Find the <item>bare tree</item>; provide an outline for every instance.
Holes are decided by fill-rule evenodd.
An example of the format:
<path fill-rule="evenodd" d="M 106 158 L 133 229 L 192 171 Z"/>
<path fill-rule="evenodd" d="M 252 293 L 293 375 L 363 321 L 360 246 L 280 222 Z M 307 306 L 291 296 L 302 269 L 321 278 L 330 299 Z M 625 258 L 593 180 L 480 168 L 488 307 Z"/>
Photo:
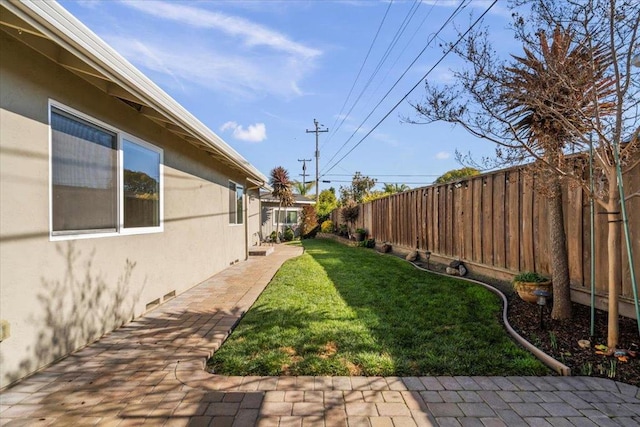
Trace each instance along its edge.
<path fill-rule="evenodd" d="M 576 168 L 576 157 L 586 156 L 591 135 L 595 136 L 596 173 L 601 184 L 594 197 L 607 210 L 609 218 L 608 250 L 609 262 L 609 347 L 614 348 L 617 344 L 618 295 L 621 281 L 620 262 L 620 199 L 617 189 L 616 156 L 625 167 L 633 167 L 632 154 L 638 150 L 638 70 L 632 68 L 632 60 L 638 53 L 638 25 L 640 18 L 640 3 L 632 0 L 596 0 L 555 2 L 551 0 L 518 0 L 513 3 L 513 33 L 523 44 L 524 56 L 501 59 L 490 44 L 487 28 L 469 34 L 462 46 L 453 48 L 468 68 L 455 72 L 457 83 L 448 87 L 433 86 L 427 82 L 425 101 L 414 105 L 421 119 L 428 122 L 441 120 L 461 125 L 472 134 L 496 143 L 496 164 L 518 164 L 532 158 L 535 162 L 534 172 L 545 177 L 539 181 L 549 183 L 543 190 L 549 195 L 550 233 L 553 249 L 554 308 L 552 316 L 557 319 L 568 318 L 570 314 L 569 286 L 564 228 L 562 224 L 562 202 L 559 184 L 565 180 L 570 180 L 588 190 L 588 181 L 583 170 Z M 567 161 L 567 154 L 573 154 L 573 161 Z"/>
<path fill-rule="evenodd" d="M 294 202 L 292 190 L 292 184 L 289 178 L 288 171 L 279 165 L 278 167 L 273 168 L 270 174 L 270 184 L 273 188 L 272 193 L 273 197 L 279 200 L 279 205 L 276 220 L 276 242 L 280 244 L 280 239 L 279 235 L 281 211 L 283 206 L 291 206 Z"/>

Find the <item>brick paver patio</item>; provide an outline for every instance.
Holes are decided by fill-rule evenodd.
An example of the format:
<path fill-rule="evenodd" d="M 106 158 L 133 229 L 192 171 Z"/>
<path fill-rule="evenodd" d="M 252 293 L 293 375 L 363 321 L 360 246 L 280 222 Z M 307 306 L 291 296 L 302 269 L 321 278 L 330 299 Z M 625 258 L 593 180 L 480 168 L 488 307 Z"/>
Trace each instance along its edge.
<path fill-rule="evenodd" d="M 144 425 L 244 426 L 527 426 L 640 426 L 640 401 L 637 387 L 604 379 L 584 377 L 289 377 L 233 377 L 212 375 L 204 371 L 206 360 L 221 344 L 233 326 L 253 303 L 284 261 L 301 253 L 301 248 L 279 245 L 269 257 L 256 257 L 233 266 L 87 347 L 0 393 L 0 425 L 113 426 Z"/>

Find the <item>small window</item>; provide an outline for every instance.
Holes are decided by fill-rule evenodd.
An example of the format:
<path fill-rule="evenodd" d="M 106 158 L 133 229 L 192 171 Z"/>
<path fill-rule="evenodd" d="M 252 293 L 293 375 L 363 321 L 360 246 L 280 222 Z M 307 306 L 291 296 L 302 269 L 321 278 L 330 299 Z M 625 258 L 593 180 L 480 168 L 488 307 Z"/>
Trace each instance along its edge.
<path fill-rule="evenodd" d="M 283 209 L 278 211 L 278 208 L 273 208 L 274 216 L 273 214 L 274 220 L 274 224 L 280 224 L 293 225 L 298 224 L 298 210 L 287 210 Z M 279 217 L 279 222 L 278 220 Z"/>
<path fill-rule="evenodd" d="M 229 224 L 243 224 L 244 206 L 244 191 L 243 186 L 237 184 L 229 180 Z"/>

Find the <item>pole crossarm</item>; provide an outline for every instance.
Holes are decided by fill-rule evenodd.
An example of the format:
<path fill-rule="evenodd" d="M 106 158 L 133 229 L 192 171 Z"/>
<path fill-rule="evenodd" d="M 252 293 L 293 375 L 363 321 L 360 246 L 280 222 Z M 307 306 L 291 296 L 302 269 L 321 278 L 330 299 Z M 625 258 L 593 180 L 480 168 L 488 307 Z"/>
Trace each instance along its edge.
<path fill-rule="evenodd" d="M 330 129 L 320 129 L 320 127 L 325 125 L 320 125 L 318 121 L 315 118 L 314 121 L 315 130 L 306 130 L 306 133 L 315 133 L 315 163 L 316 168 L 315 175 L 315 182 L 316 197 L 315 198 L 317 207 L 319 200 L 319 159 L 320 155 L 318 145 L 319 137 L 319 133 L 324 132 L 328 132 Z"/>

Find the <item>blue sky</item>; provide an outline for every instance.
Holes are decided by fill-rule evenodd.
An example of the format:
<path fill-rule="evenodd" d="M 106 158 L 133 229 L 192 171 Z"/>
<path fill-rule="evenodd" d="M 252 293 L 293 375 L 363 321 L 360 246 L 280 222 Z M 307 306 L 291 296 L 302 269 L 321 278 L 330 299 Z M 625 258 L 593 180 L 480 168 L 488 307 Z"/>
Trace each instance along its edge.
<path fill-rule="evenodd" d="M 315 142 L 313 120 L 317 119 L 330 132 L 320 133 L 320 180 L 330 180 L 331 184 L 321 184 L 320 189 L 345 185 L 356 171 L 378 179 L 379 183 L 407 183 L 411 187 L 426 185 L 448 170 L 461 167 L 454 159 L 454 151 L 472 152 L 477 158 L 493 154 L 493 144 L 473 138 L 463 130 L 444 124 L 415 125 L 402 122 L 401 118 L 414 115 L 408 101 L 419 101 L 425 93 L 422 82 L 375 130 L 370 131 L 409 91 L 443 55 L 438 44 L 456 40 L 455 27 L 463 30 L 489 6 L 489 0 L 471 0 L 431 44 L 427 43 L 460 3 L 452 0 L 396 1 L 275 1 L 228 1 L 76 0 L 60 1 L 62 5 L 131 62 L 266 175 L 276 166 L 285 166 L 293 179 L 301 180 L 302 164 L 298 159 L 314 159 Z M 501 2 L 491 9 L 486 20 L 499 49 L 513 53 L 521 53 L 507 28 L 510 14 Z M 451 78 L 451 69 L 460 65 L 451 55 L 428 75 L 432 82 L 447 83 Z M 308 181 L 315 179 L 315 164 L 313 160 L 307 165 Z M 396 37 L 403 23 L 408 21 L 406 28 Z M 358 143 L 351 153 L 341 158 Z"/>

